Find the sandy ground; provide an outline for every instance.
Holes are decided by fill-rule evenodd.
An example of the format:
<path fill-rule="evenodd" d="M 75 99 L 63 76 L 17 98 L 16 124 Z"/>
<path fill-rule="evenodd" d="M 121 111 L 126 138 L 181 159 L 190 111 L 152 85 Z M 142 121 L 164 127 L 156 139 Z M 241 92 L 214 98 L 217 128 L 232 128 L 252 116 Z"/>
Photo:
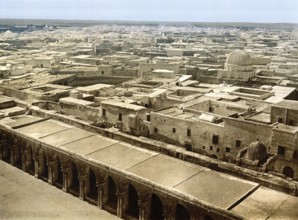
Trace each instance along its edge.
<path fill-rule="evenodd" d="M 69 194 L 65 193 L 61 190 L 20 170 L 0 160 L 0 219 L 22 219 L 35 220 L 40 219 L 45 220 L 49 219 L 60 220 L 74 219 L 101 220 L 113 220 L 120 219 L 113 215 L 112 215 L 105 211 L 99 209 L 95 206 L 81 200 Z"/>

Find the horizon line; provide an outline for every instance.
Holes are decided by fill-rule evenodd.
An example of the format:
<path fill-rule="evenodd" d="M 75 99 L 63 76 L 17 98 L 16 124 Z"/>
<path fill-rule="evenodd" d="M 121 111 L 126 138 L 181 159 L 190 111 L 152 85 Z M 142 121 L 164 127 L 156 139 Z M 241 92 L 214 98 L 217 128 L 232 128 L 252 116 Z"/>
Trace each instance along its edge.
<path fill-rule="evenodd" d="M 1 18 L 0 16 L 0 20 L 35 20 L 62 21 L 76 21 L 95 22 L 142 22 L 161 23 L 231 23 L 238 24 L 236 23 L 255 24 L 285 24 L 298 25 L 298 23 L 292 22 L 282 22 L 284 21 L 276 22 L 271 22 L 265 21 L 267 22 L 257 21 L 185 21 L 172 21 L 152 20 L 147 20 L 127 19 L 122 20 L 104 19 L 75 19 L 55 18 Z"/>

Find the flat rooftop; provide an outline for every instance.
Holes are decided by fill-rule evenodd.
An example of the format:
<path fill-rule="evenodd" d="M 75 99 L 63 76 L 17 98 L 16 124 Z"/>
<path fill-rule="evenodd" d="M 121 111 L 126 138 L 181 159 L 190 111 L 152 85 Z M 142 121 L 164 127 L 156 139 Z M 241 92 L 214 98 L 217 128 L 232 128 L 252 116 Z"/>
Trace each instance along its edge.
<path fill-rule="evenodd" d="M 264 216 L 266 220 L 266 215 L 262 212 L 260 204 L 264 203 L 269 211 L 278 215 L 277 210 L 282 210 L 280 206 L 285 206 L 285 197 L 290 204 L 283 213 L 283 217 L 286 216 L 294 217 L 297 213 L 298 198 L 296 197 L 264 188 L 259 189 L 259 184 L 225 174 L 197 165 L 174 158 L 155 152 L 140 148 L 123 142 L 111 139 L 50 119 L 43 119 L 32 116 L 24 115 L 16 117 L 7 118 L 0 120 L 0 126 L 4 126 L 21 135 L 30 137 L 54 148 L 60 151 L 64 151 L 71 154 L 80 155 L 81 159 L 86 159 L 87 163 L 91 160 L 94 162 L 119 171 L 131 174 L 145 180 L 149 181 L 154 185 L 163 187 L 169 190 L 183 194 L 220 208 L 228 210 L 249 218 L 254 211 L 258 215 Z M 252 212 L 245 210 L 245 207 L 249 207 Z M 270 197 L 274 198 L 274 202 L 270 202 Z M 13 126 L 21 126 L 14 129 Z"/>
<path fill-rule="evenodd" d="M 138 111 L 146 109 L 145 107 L 136 105 L 123 102 L 115 100 L 105 100 L 107 101 L 102 101 L 101 104 L 104 105 L 108 105 L 120 108 L 124 108 L 125 109 Z"/>

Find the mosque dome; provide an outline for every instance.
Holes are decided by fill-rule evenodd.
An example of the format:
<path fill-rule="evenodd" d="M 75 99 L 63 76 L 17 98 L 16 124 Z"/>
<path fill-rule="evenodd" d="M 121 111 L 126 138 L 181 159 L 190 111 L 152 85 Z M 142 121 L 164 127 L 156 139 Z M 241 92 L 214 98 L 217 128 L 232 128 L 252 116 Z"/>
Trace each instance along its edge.
<path fill-rule="evenodd" d="M 228 56 L 226 60 L 226 64 L 230 65 L 245 66 L 252 65 L 252 60 L 250 55 L 244 51 L 236 50 L 238 51 L 231 52 Z"/>
<path fill-rule="evenodd" d="M 262 161 L 266 160 L 267 156 L 267 151 L 265 145 L 258 141 L 254 142 L 252 142 L 247 149 L 247 151 L 246 158 L 253 161 L 257 159 L 257 160 Z"/>

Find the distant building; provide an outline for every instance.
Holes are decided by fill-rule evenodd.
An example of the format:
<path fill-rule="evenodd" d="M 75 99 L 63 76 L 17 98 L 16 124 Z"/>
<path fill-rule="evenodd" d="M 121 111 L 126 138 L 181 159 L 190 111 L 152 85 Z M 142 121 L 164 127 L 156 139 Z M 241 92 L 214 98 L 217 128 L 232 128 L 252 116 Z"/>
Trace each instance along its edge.
<path fill-rule="evenodd" d="M 220 82 L 221 81 L 235 82 L 239 81 L 246 82 L 250 80 L 255 77 L 255 72 L 253 69 L 252 64 L 252 60 L 249 54 L 243 51 L 234 51 L 228 55 L 227 60 L 226 58 L 225 69 L 223 70 L 219 70 L 217 76 Z"/>

